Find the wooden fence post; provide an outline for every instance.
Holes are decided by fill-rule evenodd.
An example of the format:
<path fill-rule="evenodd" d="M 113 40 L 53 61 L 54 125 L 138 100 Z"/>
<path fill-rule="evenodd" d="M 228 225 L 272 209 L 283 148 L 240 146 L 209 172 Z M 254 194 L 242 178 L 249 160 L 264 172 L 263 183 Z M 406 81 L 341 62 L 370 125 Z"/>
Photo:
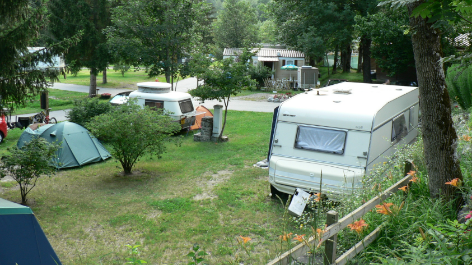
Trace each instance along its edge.
<path fill-rule="evenodd" d="M 325 241 L 325 250 L 324 261 L 324 265 L 329 265 L 333 263 L 336 259 L 336 253 L 337 237 L 337 233 Z M 329 211 L 327 214 L 327 225 L 328 227 L 333 224 L 338 222 L 338 213 L 335 211 Z"/>
<path fill-rule="evenodd" d="M 408 173 L 409 172 L 412 170 L 412 163 L 410 161 L 406 161 L 405 163 L 404 172 L 403 176 L 406 176 Z"/>

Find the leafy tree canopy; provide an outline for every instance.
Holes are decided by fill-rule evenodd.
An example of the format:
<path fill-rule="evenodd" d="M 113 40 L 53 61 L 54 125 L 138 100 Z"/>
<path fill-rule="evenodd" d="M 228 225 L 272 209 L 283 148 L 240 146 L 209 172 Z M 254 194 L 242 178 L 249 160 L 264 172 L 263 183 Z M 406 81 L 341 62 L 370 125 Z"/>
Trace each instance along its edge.
<path fill-rule="evenodd" d="M 208 37 L 207 29 L 209 28 L 208 20 L 211 13 L 211 7 L 200 0 L 165 0 L 161 1 L 147 0 L 131 0 L 116 8 L 112 12 L 112 18 L 113 26 L 108 27 L 106 31 L 108 42 L 113 52 L 127 64 L 134 65 L 144 65 L 150 67 L 149 76 L 165 74 L 167 82 L 171 83 L 177 76 L 180 70 L 179 59 L 186 56 L 201 42 Z"/>
<path fill-rule="evenodd" d="M 27 200 L 27 195 L 36 185 L 38 178 L 43 175 L 50 176 L 54 174 L 56 170 L 53 162 L 56 155 L 59 145 L 49 143 L 43 138 L 35 137 L 21 148 L 15 147 L 9 149 L 10 154 L 3 158 L 0 167 L 0 177 L 7 175 L 11 176 L 19 185 L 20 189 L 22 204 L 26 206 Z"/>
<path fill-rule="evenodd" d="M 197 77 L 204 80 L 204 85 L 199 86 L 195 89 L 188 91 L 191 95 L 202 100 L 211 100 L 215 99 L 223 102 L 225 108 L 225 112 L 222 130 L 219 138 L 221 138 L 226 124 L 227 110 L 231 96 L 237 95 L 243 87 L 252 87 L 256 84 L 250 77 L 249 70 L 252 65 L 250 60 L 253 55 L 248 49 L 245 49 L 236 59 L 230 58 L 214 62 L 207 68 L 198 66 L 201 65 L 207 65 L 211 62 L 208 58 L 195 56 L 192 65 L 196 67 L 195 70 Z"/>
<path fill-rule="evenodd" d="M 73 36 L 77 31 L 82 31 L 84 35 L 80 42 L 68 49 L 65 55 L 66 63 L 76 71 L 83 67 L 90 68 L 91 77 L 90 90 L 89 95 L 96 95 L 96 78 L 94 78 L 98 73 L 107 67 L 112 58 L 109 54 L 105 36 L 102 31 L 110 24 L 110 16 L 111 2 L 107 0 L 50 0 L 48 5 L 50 14 L 49 35 L 52 43 Z"/>
<path fill-rule="evenodd" d="M 217 20 L 214 24 L 214 39 L 218 47 L 223 48 L 236 48 L 249 47 L 258 42 L 257 33 L 257 18 L 255 10 L 248 2 L 240 0 L 224 0 L 224 8 L 218 16 Z"/>
<path fill-rule="evenodd" d="M 53 66 L 53 57 L 59 55 L 70 45 L 78 40 L 80 36 L 80 32 L 75 32 L 72 38 L 64 40 L 48 47 L 32 52 L 28 51 L 37 38 L 40 31 L 45 25 L 47 21 L 47 9 L 44 1 L 16 0 L 11 0 L 7 1 L 0 1 L 0 103 L 1 107 L 5 107 L 14 108 L 23 105 L 27 100 L 45 89 L 53 82 L 57 79 L 58 71 L 54 69 L 40 69 L 37 67 L 40 62 Z"/>
<path fill-rule="evenodd" d="M 87 126 L 93 135 L 100 139 L 109 143 L 112 147 L 111 155 L 120 162 L 125 174 L 130 174 L 137 161 L 145 154 L 156 155 L 159 159 L 166 149 L 165 143 L 175 139 L 169 137 L 180 130 L 180 124 L 173 122 L 171 117 L 167 115 L 163 115 L 162 111 L 152 110 L 148 107 L 142 108 L 133 101 L 128 103 L 114 107 L 111 111 L 101 115 L 95 116 Z"/>

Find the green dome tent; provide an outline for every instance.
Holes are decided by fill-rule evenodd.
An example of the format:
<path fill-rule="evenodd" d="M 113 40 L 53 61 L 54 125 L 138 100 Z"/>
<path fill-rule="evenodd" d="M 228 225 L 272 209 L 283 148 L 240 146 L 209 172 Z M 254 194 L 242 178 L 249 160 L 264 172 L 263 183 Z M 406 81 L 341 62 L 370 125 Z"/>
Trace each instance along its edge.
<path fill-rule="evenodd" d="M 57 160 L 55 161 L 58 169 L 63 168 L 75 167 L 104 160 L 111 157 L 110 153 L 106 150 L 98 140 L 98 139 L 91 135 L 87 129 L 75 123 L 69 122 L 62 122 L 57 124 L 50 124 L 44 125 L 35 130 L 28 128 L 23 132 L 18 141 L 17 146 L 20 148 L 28 142 L 34 137 L 38 136 L 43 138 L 52 143 L 53 142 L 62 143 L 61 146 L 57 152 Z"/>

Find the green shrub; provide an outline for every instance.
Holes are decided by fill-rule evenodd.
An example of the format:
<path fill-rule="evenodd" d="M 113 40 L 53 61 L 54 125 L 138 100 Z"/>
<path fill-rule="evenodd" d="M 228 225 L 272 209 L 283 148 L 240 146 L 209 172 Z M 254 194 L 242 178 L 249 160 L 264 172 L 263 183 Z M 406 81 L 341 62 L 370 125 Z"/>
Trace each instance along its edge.
<path fill-rule="evenodd" d="M 472 65 L 466 68 L 462 68 L 457 65 L 452 65 L 447 71 L 446 82 L 451 99 L 456 102 L 460 105 L 462 109 L 469 109 L 472 105 Z"/>
<path fill-rule="evenodd" d="M 85 127 L 86 123 L 90 122 L 93 117 L 109 112 L 111 109 L 111 105 L 106 101 L 102 101 L 97 98 L 86 98 L 74 101 L 74 106 L 67 115 L 70 121 L 81 125 Z"/>

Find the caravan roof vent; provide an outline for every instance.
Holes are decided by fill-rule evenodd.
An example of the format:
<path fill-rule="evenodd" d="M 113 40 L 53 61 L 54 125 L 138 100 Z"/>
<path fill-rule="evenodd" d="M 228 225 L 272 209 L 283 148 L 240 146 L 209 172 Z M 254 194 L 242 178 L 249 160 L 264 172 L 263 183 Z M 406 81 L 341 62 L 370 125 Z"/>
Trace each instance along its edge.
<path fill-rule="evenodd" d="M 352 89 L 344 88 L 333 88 L 333 93 L 338 94 L 351 94 Z"/>
<path fill-rule="evenodd" d="M 137 84 L 139 93 L 140 92 L 147 93 L 166 93 L 170 92 L 171 86 L 171 84 L 162 82 L 143 82 Z"/>

